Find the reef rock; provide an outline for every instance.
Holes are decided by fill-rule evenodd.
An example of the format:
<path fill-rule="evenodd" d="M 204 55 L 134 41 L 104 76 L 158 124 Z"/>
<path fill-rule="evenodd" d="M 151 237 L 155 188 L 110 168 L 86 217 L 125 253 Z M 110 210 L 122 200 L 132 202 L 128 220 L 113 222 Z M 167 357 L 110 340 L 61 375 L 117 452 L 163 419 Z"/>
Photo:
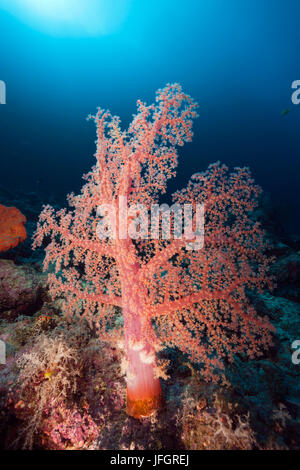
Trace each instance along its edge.
<path fill-rule="evenodd" d="M 300 302 L 300 252 L 296 252 L 298 253 L 293 253 L 285 257 L 281 258 L 272 266 L 271 271 L 275 278 L 276 279 L 277 287 L 274 292 L 275 294 L 293 301 Z"/>
<path fill-rule="evenodd" d="M 0 317 L 12 322 L 18 315 L 32 315 L 42 307 L 43 303 L 47 298 L 47 292 L 46 279 L 45 275 L 39 273 L 30 265 L 17 266 L 13 261 L 1 259 L 0 262 Z"/>

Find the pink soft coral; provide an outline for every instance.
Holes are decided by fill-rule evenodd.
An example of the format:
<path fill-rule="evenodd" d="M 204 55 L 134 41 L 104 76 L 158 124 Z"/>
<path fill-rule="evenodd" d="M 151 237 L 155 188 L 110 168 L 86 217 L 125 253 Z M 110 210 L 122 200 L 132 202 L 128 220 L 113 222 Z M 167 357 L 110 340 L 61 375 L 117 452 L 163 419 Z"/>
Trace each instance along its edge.
<path fill-rule="evenodd" d="M 127 412 L 136 417 L 147 416 L 157 408 L 162 398 L 155 353 L 163 345 L 177 346 L 203 366 L 203 375 L 207 378 L 217 378 L 225 357 L 232 361 L 235 353 L 245 353 L 252 358 L 270 344 L 272 327 L 268 320 L 258 316 L 246 296 L 246 289 L 260 289 L 268 283 L 267 272 L 269 261 L 263 254 L 264 247 L 263 234 L 258 224 L 251 221 L 247 214 L 255 207 L 260 189 L 254 185 L 248 169 L 237 168 L 231 175 L 225 166 L 218 163 L 211 165 L 207 171 L 193 176 L 187 188 L 174 194 L 174 201 L 180 204 L 205 205 L 205 244 L 202 250 L 186 250 L 186 239 L 143 239 L 138 236 L 133 240 L 120 233 L 119 212 L 124 217 L 122 202 L 126 197 L 128 205 L 143 204 L 149 212 L 161 193 L 165 193 L 167 180 L 174 176 L 177 163 L 176 145 L 180 146 L 192 138 L 191 126 L 197 104 L 175 84 L 158 91 L 155 105 L 148 106 L 138 100 L 138 110 L 127 132 L 120 130 L 119 119 L 99 109 L 94 119 L 97 127 L 97 141 L 96 164 L 85 178 L 87 182 L 78 196 L 71 194 L 69 200 L 72 210 L 68 212 L 64 209 L 57 212 L 50 206 L 44 207 L 33 246 L 41 245 L 44 237 L 50 236 L 51 241 L 46 250 L 45 269 L 54 262 L 57 274 L 50 274 L 49 279 L 52 295 L 64 295 L 64 312 L 69 318 L 76 315 L 105 330 L 115 311 L 114 307 L 121 307 L 124 319 L 125 347 L 127 358 Z M 116 221 L 117 237 L 100 240 L 97 236 L 97 226 L 101 218 L 97 213 L 98 205 L 109 204 L 117 215 Z M 127 215 L 128 224 L 133 220 Z"/>

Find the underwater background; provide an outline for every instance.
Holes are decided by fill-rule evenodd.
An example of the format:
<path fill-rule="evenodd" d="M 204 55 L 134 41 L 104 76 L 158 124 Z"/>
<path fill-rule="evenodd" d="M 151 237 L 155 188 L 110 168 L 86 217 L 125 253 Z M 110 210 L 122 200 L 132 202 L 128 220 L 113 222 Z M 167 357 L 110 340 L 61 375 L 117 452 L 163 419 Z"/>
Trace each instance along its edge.
<path fill-rule="evenodd" d="M 186 1 L 152 0 L 111 1 L 111 12 L 106 17 L 107 29 L 103 32 L 74 23 L 62 20 L 57 24 L 48 11 L 35 14 L 35 7 L 40 2 L 0 2 L 0 79 L 6 82 L 7 104 L 0 107 L 1 184 L 11 190 L 19 189 L 63 196 L 70 191 L 78 191 L 82 185 L 81 175 L 93 165 L 95 130 L 93 124 L 84 119 L 99 106 L 120 116 L 124 127 L 128 125 L 135 110 L 137 98 L 152 104 L 157 89 L 168 83 L 179 82 L 185 91 L 198 101 L 200 117 L 195 122 L 193 142 L 180 150 L 177 178 L 169 183 L 170 193 L 184 186 L 192 172 L 205 170 L 209 163 L 219 160 L 231 166 L 249 166 L 255 179 L 265 191 L 271 192 L 286 226 L 299 229 L 299 158 L 300 150 L 299 131 L 300 107 L 292 104 L 292 81 L 300 79 L 300 37 L 299 33 L 300 5 L 297 0 L 269 0 L 262 2 L 258 0 L 190 0 Z M 114 24 L 112 18 L 122 7 L 122 11 Z M 282 110 L 291 110 L 287 115 L 282 115 Z M 41 2 L 55 6 L 57 2 Z"/>
<path fill-rule="evenodd" d="M 27 240 L 11 249 L 0 251 L 0 340 L 6 343 L 7 363 L 0 363 L 0 448 L 69 449 L 300 449 L 300 365 L 292 362 L 292 343 L 300 338 L 300 231 L 299 208 L 300 141 L 299 137 L 300 107 L 292 101 L 292 83 L 300 79 L 300 2 L 296 0 L 87 0 L 0 0 L 0 81 L 6 85 L 5 104 L 0 104 L 0 205 L 17 207 L 26 217 Z M 136 100 L 154 103 L 156 90 L 175 82 L 199 104 L 199 116 L 193 123 L 193 141 L 178 148 L 179 161 L 176 178 L 171 179 L 161 202 L 169 202 L 173 192 L 186 186 L 192 174 L 206 170 L 208 165 L 219 160 L 231 168 L 247 166 L 264 193 L 251 219 L 261 223 L 272 246 L 265 251 L 275 259 L 270 272 L 277 282 L 274 290 L 248 295 L 259 316 L 267 316 L 276 329 L 273 346 L 261 358 L 236 357 L 234 364 L 226 364 L 227 389 L 204 382 L 200 368 L 176 350 L 168 347 L 162 354 L 161 359 L 169 362 L 169 379 L 162 384 L 167 406 L 157 418 L 140 422 L 125 415 L 125 379 L 118 367 L 122 354 L 113 344 L 98 338 L 93 331 L 75 321 L 70 327 L 62 315 L 61 299 L 50 299 L 46 275 L 41 271 L 45 248 L 31 249 L 32 238 L 43 204 L 50 204 L 56 209 L 67 206 L 66 195 L 71 192 L 78 194 L 83 184 L 82 176 L 94 165 L 96 131 L 94 123 L 85 119 L 99 106 L 121 117 L 121 127 L 126 129 L 136 111 Z M 122 316 L 118 310 L 113 328 L 122 326 Z M 62 390 L 63 402 L 51 401 Z M 55 368 L 60 363 L 59 374 Z"/>

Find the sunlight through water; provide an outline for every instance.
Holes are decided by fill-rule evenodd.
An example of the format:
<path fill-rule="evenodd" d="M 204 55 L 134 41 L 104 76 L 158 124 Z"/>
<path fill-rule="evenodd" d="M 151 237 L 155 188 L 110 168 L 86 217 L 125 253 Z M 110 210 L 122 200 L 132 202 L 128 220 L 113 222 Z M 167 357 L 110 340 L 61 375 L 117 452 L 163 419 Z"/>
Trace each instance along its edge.
<path fill-rule="evenodd" d="M 6 10 L 27 24 L 46 33 L 62 36 L 91 36 L 104 35 L 112 33 L 119 29 L 126 17 L 130 7 L 131 0 L 0 0 L 0 7 Z"/>

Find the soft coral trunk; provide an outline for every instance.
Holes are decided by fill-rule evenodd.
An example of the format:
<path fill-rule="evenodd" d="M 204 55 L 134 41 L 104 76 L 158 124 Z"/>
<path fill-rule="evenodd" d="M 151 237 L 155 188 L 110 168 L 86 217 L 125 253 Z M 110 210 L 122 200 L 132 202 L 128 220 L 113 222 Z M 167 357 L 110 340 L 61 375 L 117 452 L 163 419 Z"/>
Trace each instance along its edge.
<path fill-rule="evenodd" d="M 127 362 L 127 413 L 136 418 L 140 418 L 149 416 L 159 408 L 162 400 L 162 394 L 160 380 L 155 377 L 156 357 L 154 346 L 145 337 L 143 330 L 144 322 L 147 321 L 143 315 L 145 300 L 147 294 L 143 285 L 138 280 L 138 273 L 140 269 L 138 265 L 123 265 L 121 278 L 122 290 L 122 308 L 124 321 L 125 339 L 125 346 Z"/>

